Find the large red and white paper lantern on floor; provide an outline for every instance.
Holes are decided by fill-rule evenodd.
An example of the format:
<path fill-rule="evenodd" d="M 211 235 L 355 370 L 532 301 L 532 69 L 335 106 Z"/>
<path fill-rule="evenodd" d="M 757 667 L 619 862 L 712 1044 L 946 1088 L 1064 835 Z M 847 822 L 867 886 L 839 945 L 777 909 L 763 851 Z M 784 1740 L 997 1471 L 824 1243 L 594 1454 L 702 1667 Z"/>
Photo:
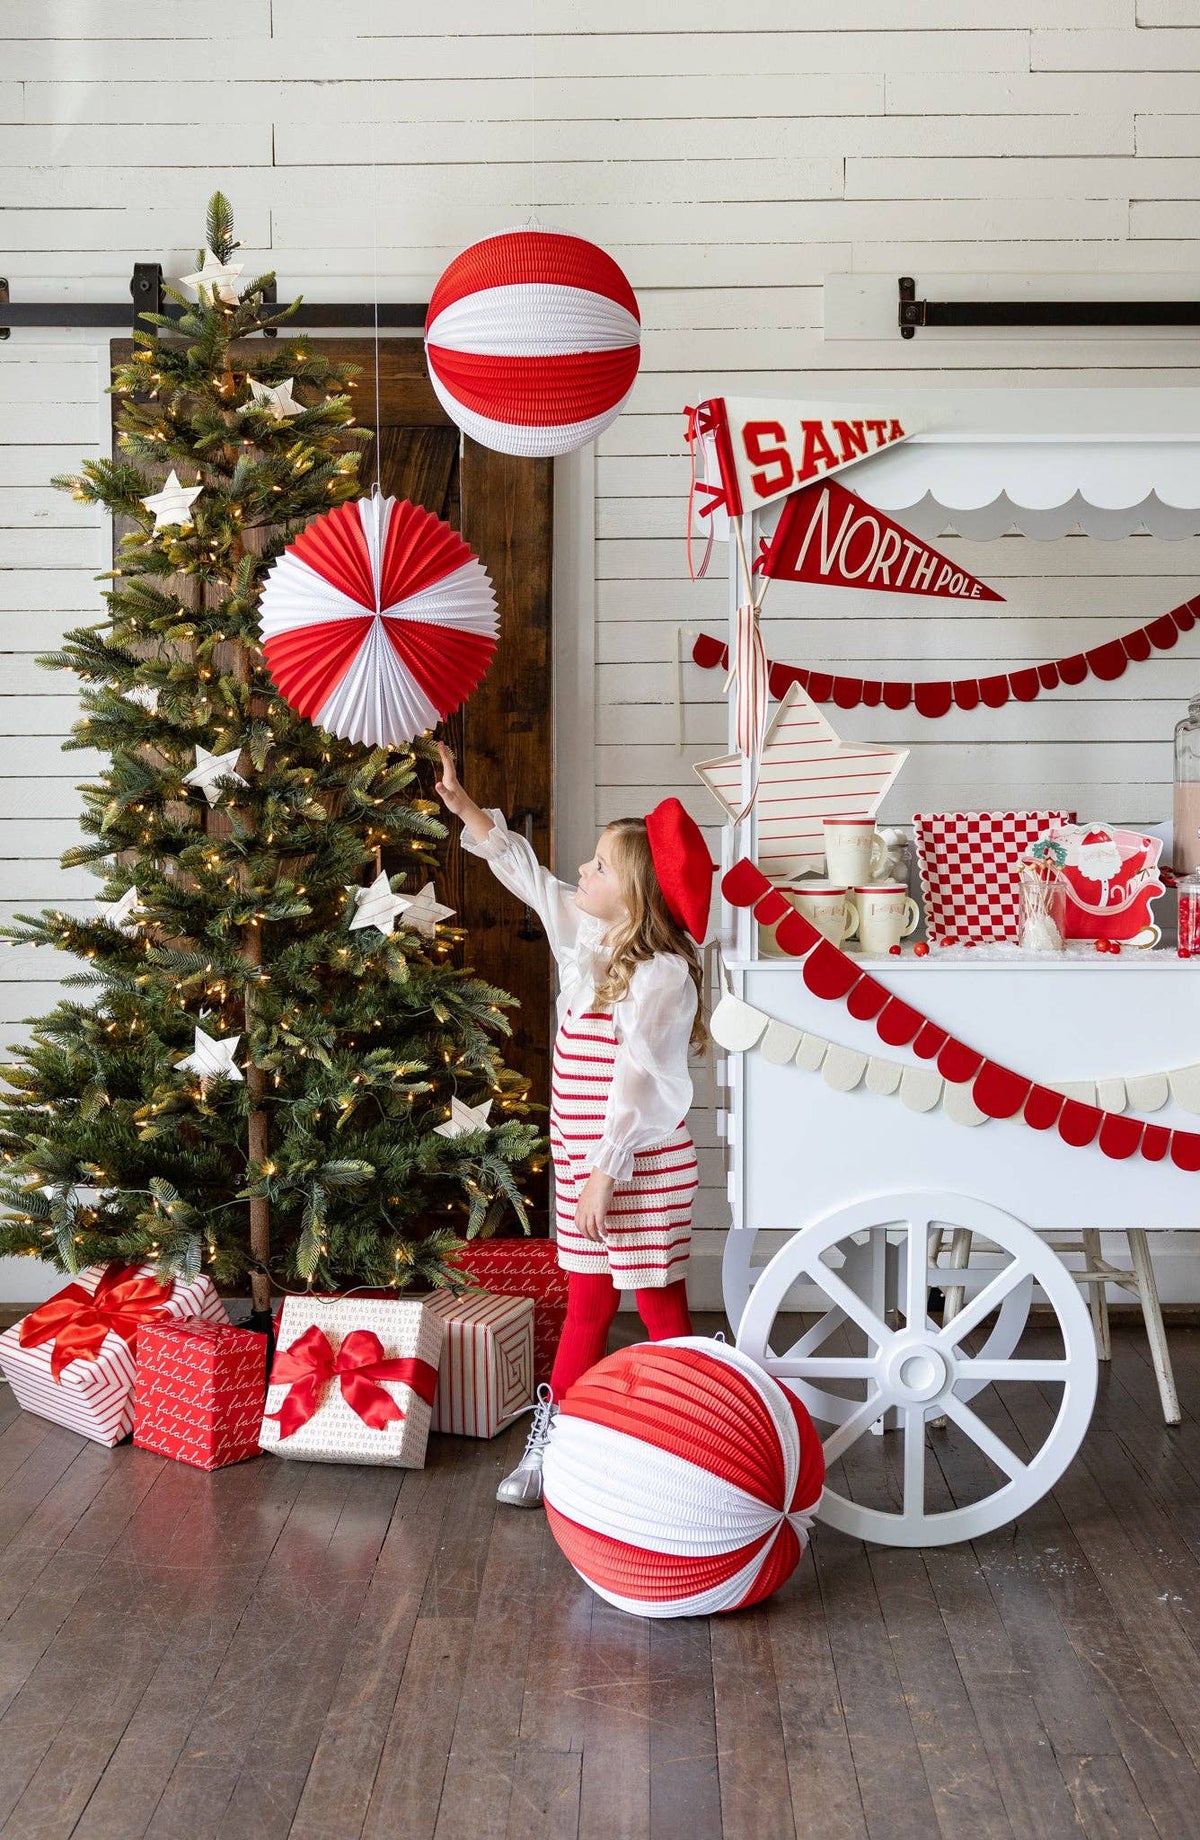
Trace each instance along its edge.
<path fill-rule="evenodd" d="M 333 735 L 369 746 L 396 746 L 435 726 L 464 701 L 486 672 L 496 646 L 498 623 L 495 593 L 485 569 L 459 534 L 427 509 L 377 494 L 337 507 L 314 520 L 287 547 L 270 569 L 260 600 L 260 624 L 266 661 L 273 680 L 290 707 Z"/>
<path fill-rule="evenodd" d="M 551 1532 L 570 1563 L 601 1597 L 625 1611 L 650 1618 L 727 1612 L 763 1600 L 781 1586 L 800 1560 L 825 1479 L 822 1445 L 805 1409 L 756 1363 L 733 1347 L 698 1336 L 629 1347 L 601 1361 L 568 1390 L 555 1420 L 544 1462 L 544 1499 Z"/>
<path fill-rule="evenodd" d="M 453 421 L 481 445 L 508 454 L 548 457 L 579 449 L 616 419 L 633 385 L 640 357 L 640 319 L 634 291 L 617 263 L 594 243 L 560 232 L 528 228 L 503 232 L 470 246 L 452 261 L 434 288 L 427 316 L 425 338 L 428 369 L 435 392 Z"/>

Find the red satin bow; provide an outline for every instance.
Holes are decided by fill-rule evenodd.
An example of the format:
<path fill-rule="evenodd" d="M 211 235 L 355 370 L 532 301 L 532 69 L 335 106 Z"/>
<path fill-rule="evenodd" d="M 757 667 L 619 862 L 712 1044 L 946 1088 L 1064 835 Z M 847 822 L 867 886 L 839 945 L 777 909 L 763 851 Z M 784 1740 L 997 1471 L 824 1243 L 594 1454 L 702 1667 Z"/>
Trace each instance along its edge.
<path fill-rule="evenodd" d="M 37 1347 L 52 1339 L 51 1376 L 58 1383 L 64 1370 L 74 1360 L 95 1360 L 110 1330 L 132 1347 L 139 1324 L 163 1317 L 173 1288 L 173 1280 L 164 1284 L 151 1276 L 139 1275 L 139 1266 L 114 1263 L 107 1266 L 93 1294 L 74 1282 L 22 1319 L 18 1330 L 21 1347 Z"/>
<path fill-rule="evenodd" d="M 336 1375 L 345 1401 L 370 1428 L 380 1430 L 406 1415 L 378 1382 L 386 1379 L 409 1385 L 427 1404 L 432 1404 L 438 1380 L 438 1368 L 417 1358 L 384 1357 L 382 1342 L 373 1331 L 361 1329 L 348 1333 L 335 1356 L 329 1338 L 319 1326 L 311 1325 L 285 1350 L 275 1354 L 269 1385 L 289 1384 L 289 1391 L 277 1413 L 267 1415 L 279 1421 L 281 1439 L 292 1435 L 315 1414 L 325 1387 Z"/>

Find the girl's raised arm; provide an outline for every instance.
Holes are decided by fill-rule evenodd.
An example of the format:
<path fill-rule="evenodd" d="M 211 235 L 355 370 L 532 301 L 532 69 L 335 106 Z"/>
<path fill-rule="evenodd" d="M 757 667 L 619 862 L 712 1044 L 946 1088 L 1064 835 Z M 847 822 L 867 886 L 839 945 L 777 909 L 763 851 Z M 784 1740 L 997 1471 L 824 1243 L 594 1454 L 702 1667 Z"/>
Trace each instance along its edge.
<path fill-rule="evenodd" d="M 576 945 L 582 915 L 574 899 L 574 886 L 560 881 L 538 861 L 531 844 L 523 836 L 509 831 L 500 808 L 479 808 L 458 781 L 449 749 L 440 740 L 437 744 L 442 758 L 442 778 L 434 787 L 450 811 L 462 819 L 464 827 L 461 842 L 465 851 L 486 861 L 499 881 L 523 902 L 534 908 L 542 922 L 553 954 L 558 961 Z"/>

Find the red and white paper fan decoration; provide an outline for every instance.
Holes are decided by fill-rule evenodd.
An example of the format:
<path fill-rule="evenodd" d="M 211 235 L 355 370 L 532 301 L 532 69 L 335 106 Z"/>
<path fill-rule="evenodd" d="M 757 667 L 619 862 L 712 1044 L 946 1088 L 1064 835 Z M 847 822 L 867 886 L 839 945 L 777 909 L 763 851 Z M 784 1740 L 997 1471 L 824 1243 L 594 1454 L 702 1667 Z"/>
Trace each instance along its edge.
<path fill-rule="evenodd" d="M 804 1408 L 755 1362 L 735 1348 L 706 1338 L 687 1337 L 630 1347 L 599 1362 L 568 1390 L 556 1418 L 544 1461 L 544 1499 L 551 1531 L 570 1564 L 603 1599 L 635 1615 L 658 1617 L 712 1614 L 760 1602 L 784 1583 L 803 1553 L 824 1482 L 823 1446 Z"/>
<path fill-rule="evenodd" d="M 335 736 L 369 746 L 397 746 L 432 728 L 464 701 L 483 677 L 494 653 L 498 629 L 496 597 L 487 573 L 464 540 L 441 519 L 410 502 L 374 495 L 323 513 L 291 542 L 270 570 L 260 599 L 260 623 L 269 673 L 289 706 Z"/>
<path fill-rule="evenodd" d="M 508 454 L 548 457 L 580 448 L 615 420 L 633 385 L 640 358 L 640 319 L 634 291 L 617 263 L 595 244 L 565 233 L 527 228 L 495 234 L 463 251 L 448 266 L 433 291 L 426 322 L 426 357 L 434 390 L 454 423 L 483 446 Z"/>

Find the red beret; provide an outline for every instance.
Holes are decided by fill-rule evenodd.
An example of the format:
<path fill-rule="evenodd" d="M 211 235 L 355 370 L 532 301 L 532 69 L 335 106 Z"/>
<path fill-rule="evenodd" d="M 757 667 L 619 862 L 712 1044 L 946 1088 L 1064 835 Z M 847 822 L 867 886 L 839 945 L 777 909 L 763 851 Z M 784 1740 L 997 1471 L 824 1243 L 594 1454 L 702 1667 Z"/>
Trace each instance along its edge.
<path fill-rule="evenodd" d="M 700 829 L 676 797 L 662 800 L 645 818 L 647 836 L 656 873 L 668 910 L 677 923 L 699 943 L 703 942 L 708 926 L 713 874 L 717 867 L 711 860 Z"/>

